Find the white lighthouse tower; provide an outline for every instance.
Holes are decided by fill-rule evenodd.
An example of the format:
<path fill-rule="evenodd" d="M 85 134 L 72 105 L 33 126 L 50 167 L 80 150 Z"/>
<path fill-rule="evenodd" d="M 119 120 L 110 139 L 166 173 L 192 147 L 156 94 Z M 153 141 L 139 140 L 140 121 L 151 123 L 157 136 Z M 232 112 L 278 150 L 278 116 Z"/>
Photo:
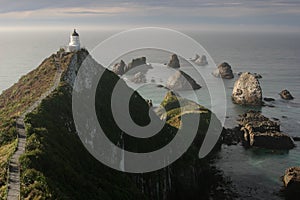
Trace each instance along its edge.
<path fill-rule="evenodd" d="M 76 29 L 74 29 L 74 30 L 70 37 L 70 42 L 68 47 L 71 52 L 80 50 L 80 44 L 79 35 L 76 31 Z"/>

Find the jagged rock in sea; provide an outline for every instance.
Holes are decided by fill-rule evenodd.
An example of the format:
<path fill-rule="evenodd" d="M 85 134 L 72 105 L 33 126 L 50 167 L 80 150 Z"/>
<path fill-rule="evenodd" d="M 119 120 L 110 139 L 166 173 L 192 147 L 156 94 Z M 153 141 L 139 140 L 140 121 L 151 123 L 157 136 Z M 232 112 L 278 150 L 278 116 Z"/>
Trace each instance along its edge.
<path fill-rule="evenodd" d="M 176 54 L 173 54 L 171 57 L 171 58 L 168 64 L 167 65 L 172 68 L 180 68 L 180 65 L 178 57 Z"/>
<path fill-rule="evenodd" d="M 197 53 L 194 59 L 192 59 L 190 60 L 200 66 L 203 66 L 208 65 L 207 57 L 205 55 L 199 56 Z"/>
<path fill-rule="evenodd" d="M 141 65 L 145 65 L 147 64 L 146 61 L 146 57 L 141 57 L 133 59 L 132 60 L 128 65 L 128 66 L 125 71 L 127 71 Z"/>
<path fill-rule="evenodd" d="M 122 60 L 121 59 L 120 63 L 116 63 L 113 67 L 112 70 L 115 74 L 120 75 L 122 75 L 126 73 L 130 70 L 138 66 L 144 65 L 148 64 L 146 62 L 146 57 L 142 57 L 133 59 L 132 60 L 127 66 L 126 63 Z"/>
<path fill-rule="evenodd" d="M 285 89 L 285 90 L 282 91 L 278 94 L 280 95 L 282 99 L 289 100 L 295 99 L 294 98 L 289 91 Z"/>
<path fill-rule="evenodd" d="M 244 105 L 249 105 L 258 106 L 262 105 L 262 90 L 260 86 L 260 84 L 257 78 L 252 74 L 248 72 L 244 72 L 235 83 L 234 86 L 232 94 L 232 99 L 234 103 Z"/>
<path fill-rule="evenodd" d="M 196 64 L 200 66 L 203 66 L 208 65 L 207 57 L 204 55 L 201 56 L 201 57 L 196 60 L 195 61 Z"/>
<path fill-rule="evenodd" d="M 116 63 L 113 67 L 112 70 L 115 74 L 119 75 L 123 75 L 124 74 L 127 67 L 124 61 L 122 60 L 121 59 L 120 63 Z"/>
<path fill-rule="evenodd" d="M 224 63 L 221 63 L 218 67 L 212 74 L 216 77 L 218 77 L 226 79 L 230 79 L 234 78 L 234 77 L 231 66 L 226 62 L 222 62 Z"/>
<path fill-rule="evenodd" d="M 184 72 L 180 70 L 168 78 L 167 82 L 166 87 L 172 90 L 196 90 L 201 88 L 201 86 L 190 76 Z"/>
<path fill-rule="evenodd" d="M 135 83 L 139 84 L 140 83 L 145 83 L 146 82 L 146 78 L 144 74 L 141 72 L 139 72 L 135 74 L 130 80 Z"/>
<path fill-rule="evenodd" d="M 300 195 L 300 168 L 299 166 L 297 167 L 291 167 L 286 170 L 284 175 L 282 178 L 282 180 L 284 184 L 285 190 L 284 188 L 284 193 L 286 197 L 286 199 L 290 200 L 294 199 L 298 199 L 298 198 Z"/>
<path fill-rule="evenodd" d="M 286 134 L 280 131 L 280 127 L 279 123 L 271 120 L 263 115 L 257 111 L 248 111 L 247 113 L 243 114 L 239 120 L 240 129 L 242 132 L 244 140 L 244 144 L 248 146 L 253 146 L 271 149 L 286 149 L 286 150 L 294 148 L 295 146 L 294 142 L 292 138 Z"/>

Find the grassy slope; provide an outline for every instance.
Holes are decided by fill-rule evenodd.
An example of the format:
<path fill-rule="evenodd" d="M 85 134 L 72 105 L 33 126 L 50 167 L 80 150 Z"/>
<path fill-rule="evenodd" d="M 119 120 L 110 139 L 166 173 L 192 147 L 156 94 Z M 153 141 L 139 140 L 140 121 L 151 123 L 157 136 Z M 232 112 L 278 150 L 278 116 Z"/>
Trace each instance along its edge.
<path fill-rule="evenodd" d="M 0 162 L 0 197 L 4 197 L 6 190 L 7 169 L 8 159 L 14 151 L 16 142 L 16 138 L 15 119 L 19 116 L 47 90 L 52 85 L 56 70 L 57 70 L 54 61 L 54 54 L 47 58 L 40 64 L 40 66 L 26 75 L 21 77 L 20 80 L 11 87 L 1 93 L 0 98 L 0 155 L 6 155 L 1 157 Z M 62 62 L 68 63 L 68 60 L 73 56 L 70 54 L 65 56 Z M 66 67 L 65 65 L 62 66 Z"/>
<path fill-rule="evenodd" d="M 21 179 L 22 185 L 22 196 L 26 199 L 145 199 L 126 175 L 110 169 L 104 166 L 97 161 L 86 151 L 78 137 L 75 133 L 74 126 L 72 119 L 71 100 L 68 86 L 60 86 L 49 98 L 45 99 L 36 111 L 28 115 L 26 119 L 28 136 L 26 153 L 21 157 L 22 175 Z"/>

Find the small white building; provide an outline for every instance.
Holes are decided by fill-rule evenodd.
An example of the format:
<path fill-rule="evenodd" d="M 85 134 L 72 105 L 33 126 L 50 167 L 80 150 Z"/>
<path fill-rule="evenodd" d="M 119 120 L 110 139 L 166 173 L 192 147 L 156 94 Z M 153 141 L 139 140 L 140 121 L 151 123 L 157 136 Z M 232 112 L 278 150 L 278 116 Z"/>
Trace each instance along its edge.
<path fill-rule="evenodd" d="M 80 50 L 80 44 L 79 35 L 76 31 L 76 29 L 74 29 L 74 30 L 70 37 L 70 42 L 68 46 L 68 50 L 71 52 Z"/>

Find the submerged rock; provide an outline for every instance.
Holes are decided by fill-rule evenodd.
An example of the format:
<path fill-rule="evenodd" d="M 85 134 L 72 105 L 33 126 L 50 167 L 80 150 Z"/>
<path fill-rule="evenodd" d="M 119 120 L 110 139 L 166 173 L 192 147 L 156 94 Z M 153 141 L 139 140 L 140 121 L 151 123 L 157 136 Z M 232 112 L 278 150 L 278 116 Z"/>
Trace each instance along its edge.
<path fill-rule="evenodd" d="M 289 100 L 295 99 L 294 98 L 289 91 L 285 89 L 286 90 L 284 90 L 279 93 L 282 99 Z"/>
<path fill-rule="evenodd" d="M 242 134 L 243 134 L 244 144 L 248 146 L 253 146 L 271 149 L 282 149 L 286 150 L 294 148 L 295 145 L 292 138 L 286 134 L 280 131 L 280 125 L 276 122 L 271 120 L 263 115 L 257 111 L 249 111 L 242 116 L 238 121 L 241 128 Z"/>
<path fill-rule="evenodd" d="M 269 102 L 274 101 L 276 100 L 273 98 L 265 97 L 264 100 L 265 101 Z"/>
<path fill-rule="evenodd" d="M 168 64 L 167 65 L 172 68 L 180 68 L 180 65 L 178 57 L 176 54 L 173 54 L 171 57 L 171 58 Z"/>
<path fill-rule="evenodd" d="M 285 191 L 284 191 L 287 198 L 288 199 L 297 199 L 299 198 L 296 198 L 300 196 L 300 167 L 291 167 L 286 170 L 284 175 L 282 179 L 283 183 L 284 183 Z"/>
<path fill-rule="evenodd" d="M 140 72 L 139 72 L 135 74 L 134 77 L 133 76 L 130 80 L 135 83 L 139 84 L 140 83 L 145 83 L 146 82 L 146 78 L 144 74 Z"/>
<path fill-rule="evenodd" d="M 194 59 L 191 59 L 191 61 L 195 62 L 197 65 L 202 66 L 208 65 L 207 57 L 205 55 L 199 56 L 197 53 Z"/>
<path fill-rule="evenodd" d="M 216 69 L 213 73 L 214 76 L 216 77 L 220 77 L 226 79 L 230 79 L 234 78 L 234 77 L 231 66 L 226 62 L 221 63 L 218 67 L 218 69 Z"/>
<path fill-rule="evenodd" d="M 167 82 L 166 87 L 173 90 L 196 90 L 201 88 L 201 86 L 191 77 L 187 74 L 180 70 L 175 73 L 175 74 L 170 77 L 169 78 Z"/>
<path fill-rule="evenodd" d="M 248 72 L 244 72 L 235 83 L 234 86 L 232 94 L 232 99 L 234 103 L 244 105 L 249 105 L 258 106 L 262 105 L 262 89 L 261 89 L 259 81 L 255 77 L 254 75 Z"/>

